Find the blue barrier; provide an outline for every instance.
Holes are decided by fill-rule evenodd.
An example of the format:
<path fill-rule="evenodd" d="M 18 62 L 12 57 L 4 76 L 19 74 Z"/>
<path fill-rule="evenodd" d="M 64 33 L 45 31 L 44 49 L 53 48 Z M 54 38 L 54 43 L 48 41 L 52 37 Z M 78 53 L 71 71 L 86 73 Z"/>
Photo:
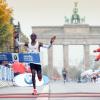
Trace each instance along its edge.
<path fill-rule="evenodd" d="M 40 64 L 40 54 L 38 53 L 0 53 L 0 61 L 8 61 L 9 62 L 16 61 L 30 63 L 31 62 L 35 63 Z"/>
<path fill-rule="evenodd" d="M 0 62 L 3 61 L 13 62 L 16 61 L 28 63 L 32 62 L 36 64 L 40 64 L 40 54 L 38 53 L 0 53 Z M 9 68 L 2 65 L 0 65 L 0 80 L 6 80 L 11 81 L 12 80 L 14 76 L 13 77 L 13 72 L 11 71 L 11 67 Z"/>

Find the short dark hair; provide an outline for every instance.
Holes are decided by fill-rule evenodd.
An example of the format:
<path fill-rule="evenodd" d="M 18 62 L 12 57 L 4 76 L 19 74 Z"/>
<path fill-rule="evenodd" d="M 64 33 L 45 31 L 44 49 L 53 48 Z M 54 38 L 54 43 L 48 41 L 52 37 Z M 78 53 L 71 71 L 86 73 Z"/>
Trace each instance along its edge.
<path fill-rule="evenodd" d="M 37 38 L 37 35 L 34 33 L 32 33 L 30 37 L 34 37 Z"/>

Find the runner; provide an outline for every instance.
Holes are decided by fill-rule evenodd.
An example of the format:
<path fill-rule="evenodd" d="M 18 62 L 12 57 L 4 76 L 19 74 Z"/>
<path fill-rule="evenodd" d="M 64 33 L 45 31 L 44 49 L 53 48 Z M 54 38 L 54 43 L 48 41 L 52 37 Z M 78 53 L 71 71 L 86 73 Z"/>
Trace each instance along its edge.
<path fill-rule="evenodd" d="M 66 69 L 64 68 L 62 71 L 63 79 L 64 79 L 64 83 L 69 80 L 66 78 L 68 77 L 67 74 L 68 74 Z"/>
<path fill-rule="evenodd" d="M 40 47 L 49 48 L 50 48 L 52 44 L 56 38 L 56 36 L 53 36 L 50 41 L 50 44 L 49 45 L 45 45 L 42 43 L 37 41 L 37 35 L 34 33 L 32 33 L 30 37 L 31 39 L 31 43 L 25 44 L 26 48 L 27 46 L 27 51 L 30 52 L 39 53 L 40 51 Z M 40 64 L 36 64 L 32 62 L 31 64 L 30 62 L 30 66 L 32 74 L 33 90 L 33 94 L 32 92 L 33 95 L 39 94 L 37 92 L 36 86 L 36 82 L 35 77 L 37 71 L 38 80 L 41 81 L 42 79 L 42 72 L 41 65 Z"/>

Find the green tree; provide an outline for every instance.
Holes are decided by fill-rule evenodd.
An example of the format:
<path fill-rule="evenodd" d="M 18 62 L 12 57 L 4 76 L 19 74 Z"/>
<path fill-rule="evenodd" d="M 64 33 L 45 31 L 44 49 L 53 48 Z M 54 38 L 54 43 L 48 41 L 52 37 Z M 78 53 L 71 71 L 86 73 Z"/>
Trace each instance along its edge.
<path fill-rule="evenodd" d="M 13 46 L 13 33 L 14 27 L 12 23 L 11 24 L 12 13 L 12 9 L 8 7 L 7 3 L 3 0 L 0 0 L 0 50 L 5 51 L 6 51 L 11 47 Z"/>

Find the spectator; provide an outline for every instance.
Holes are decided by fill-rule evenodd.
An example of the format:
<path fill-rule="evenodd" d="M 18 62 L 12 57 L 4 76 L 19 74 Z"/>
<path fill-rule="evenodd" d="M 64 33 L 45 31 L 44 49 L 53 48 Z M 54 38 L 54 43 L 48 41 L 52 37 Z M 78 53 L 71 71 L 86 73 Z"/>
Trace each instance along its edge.
<path fill-rule="evenodd" d="M 67 75 L 68 73 L 66 69 L 64 68 L 62 71 L 63 78 L 64 80 L 64 84 L 67 80 L 68 82 L 68 76 Z"/>

